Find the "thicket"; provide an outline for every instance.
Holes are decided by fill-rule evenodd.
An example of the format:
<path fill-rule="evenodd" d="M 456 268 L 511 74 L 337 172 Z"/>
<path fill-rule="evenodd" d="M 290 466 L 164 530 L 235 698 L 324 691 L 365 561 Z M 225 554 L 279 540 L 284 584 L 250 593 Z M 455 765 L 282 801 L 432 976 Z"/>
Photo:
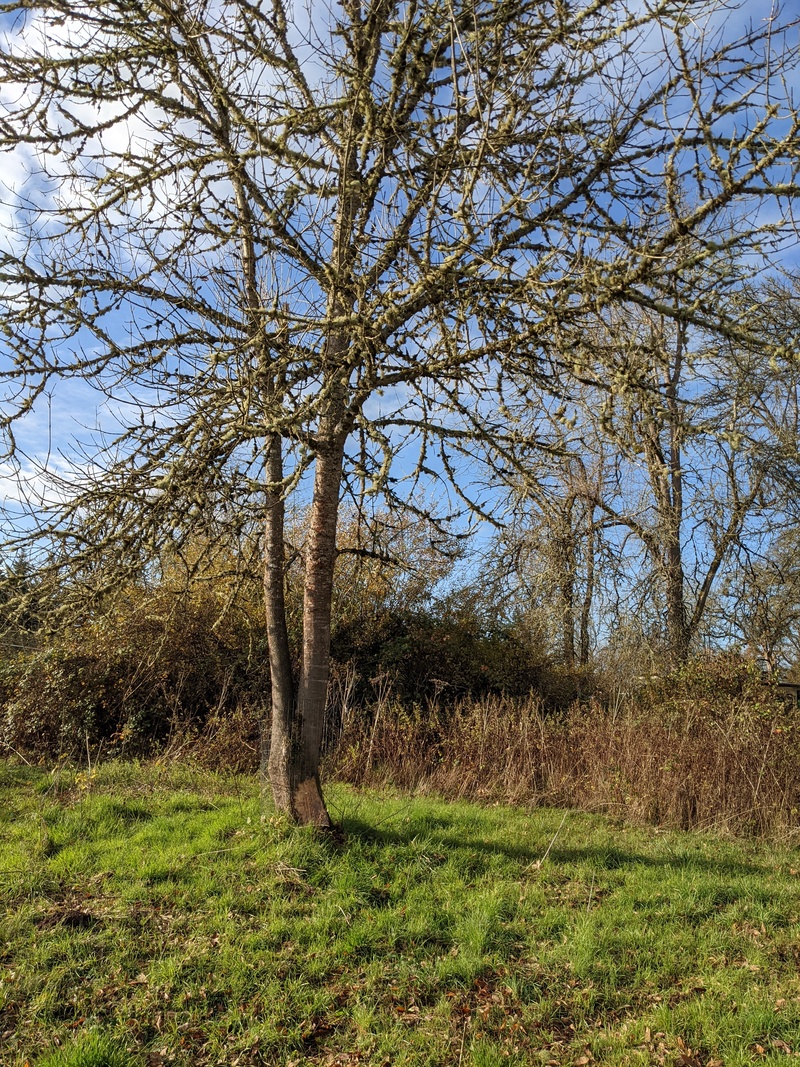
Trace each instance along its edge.
<path fill-rule="evenodd" d="M 349 570 L 334 618 L 334 666 L 326 728 L 327 774 L 360 785 L 385 785 L 461 798 L 575 806 L 646 823 L 690 827 L 724 826 L 736 832 L 776 833 L 800 827 L 800 719 L 752 660 L 734 653 L 700 655 L 678 669 L 634 678 L 629 667 L 567 668 L 558 658 L 558 642 L 542 617 L 505 618 L 484 587 L 453 589 L 437 600 L 419 571 L 392 575 L 376 563 L 364 567 L 344 557 Z M 186 586 L 173 569 L 119 591 L 103 606 L 55 635 L 43 636 L 35 616 L 5 644 L 0 666 L 0 741 L 4 750 L 28 761 L 136 756 L 189 757 L 215 767 L 255 772 L 259 765 L 269 693 L 263 614 L 258 582 L 237 576 L 218 559 L 215 571 Z"/>
<path fill-rule="evenodd" d="M 114 603 L 32 648 L 5 657 L 0 664 L 1 733 L 3 744 L 29 759 L 107 755 L 142 756 L 196 737 L 213 724 L 236 722 L 237 742 L 246 751 L 234 762 L 251 762 L 258 743 L 258 699 L 266 686 L 263 626 L 255 620 L 247 600 L 227 607 L 212 589 L 205 586 L 179 596 L 167 586 L 152 590 L 132 588 L 117 596 Z"/>
<path fill-rule="evenodd" d="M 197 568 L 201 545 L 185 560 L 163 559 L 156 572 L 109 596 L 91 612 L 46 636 L 30 613 L 6 627 L 0 662 L 0 742 L 27 759 L 76 758 L 99 750 L 114 756 L 148 756 L 167 747 L 176 753 L 191 747 L 207 760 L 224 762 L 241 769 L 258 764 L 259 737 L 269 701 L 268 655 L 259 577 L 237 568 L 229 553 L 220 552 Z M 418 707 L 502 693 L 521 697 L 533 687 L 545 688 L 550 665 L 546 651 L 522 626 L 494 619 L 485 599 L 469 587 L 435 600 L 431 587 L 453 564 L 428 550 L 417 550 L 413 566 L 393 571 L 374 558 L 365 564 L 344 552 L 333 626 L 334 687 L 349 706 L 360 706 L 368 718 L 375 695 L 388 693 L 404 706 Z M 290 568 L 287 580 L 291 645 L 299 650 L 302 589 L 296 569 Z M 337 736 L 342 724 L 342 701 L 332 701 L 328 737 Z"/>

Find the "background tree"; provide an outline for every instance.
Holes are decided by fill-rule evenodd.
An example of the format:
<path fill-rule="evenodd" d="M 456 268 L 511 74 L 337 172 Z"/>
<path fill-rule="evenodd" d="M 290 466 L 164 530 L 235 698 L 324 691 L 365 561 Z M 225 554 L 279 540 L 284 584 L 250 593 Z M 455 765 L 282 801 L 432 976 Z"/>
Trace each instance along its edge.
<path fill-rule="evenodd" d="M 567 668 L 588 665 L 593 645 L 597 589 L 608 576 L 609 560 L 604 560 L 604 525 L 606 519 L 597 502 L 605 496 L 605 482 L 613 476 L 615 459 L 605 454 L 605 442 L 595 434 L 588 446 L 589 428 L 565 417 L 566 406 L 542 394 L 536 439 L 543 447 L 544 454 L 537 463 L 529 459 L 523 476 L 517 478 L 512 488 L 510 515 L 490 554 L 490 568 L 503 583 L 510 599 L 531 625 L 549 633 L 550 652 Z M 571 398 L 590 409 L 594 395 L 578 400 L 587 388 L 575 382 L 570 389 Z"/>
<path fill-rule="evenodd" d="M 721 568 L 738 545 L 757 503 L 762 503 L 771 481 L 770 466 L 776 455 L 765 439 L 766 426 L 756 417 L 758 383 L 737 373 L 737 368 L 713 353 L 694 350 L 684 326 L 647 314 L 620 326 L 620 358 L 636 382 L 608 399 L 603 415 L 606 433 L 625 459 L 624 487 L 599 501 L 609 520 L 630 530 L 640 542 L 653 569 L 664 614 L 666 646 L 670 659 L 677 664 L 684 662 L 700 630 L 710 594 Z M 750 447 L 741 449 L 746 436 Z"/>
<path fill-rule="evenodd" d="M 85 595 L 133 571 L 168 541 L 207 532 L 209 513 L 236 526 L 262 517 L 272 710 L 270 774 L 277 806 L 299 821 L 328 826 L 317 773 L 327 684 L 338 509 L 344 491 L 400 493 L 389 474 L 393 458 L 407 464 L 410 438 L 419 446 L 416 479 L 459 473 L 453 450 L 490 437 L 507 457 L 510 434 L 503 416 L 491 423 L 486 398 L 511 362 L 541 375 L 562 331 L 611 305 L 658 303 L 659 278 L 681 271 L 685 234 L 703 230 L 692 264 L 723 244 L 779 232 L 742 212 L 730 230 L 730 207 L 793 192 L 798 117 L 783 88 L 798 54 L 775 19 L 735 41 L 713 28 L 717 3 L 664 0 L 648 8 L 618 0 L 600 3 L 344 0 L 340 7 L 291 10 L 282 0 L 180 3 L 175 0 L 37 3 L 5 3 L 0 134 L 11 164 L 28 175 L 5 207 L 9 222 L 0 259 L 7 355 L 4 398 L 11 453 L 13 425 L 65 378 L 89 382 L 108 404 L 106 423 L 83 438 L 83 460 L 73 450 L 60 490 L 38 504 L 40 527 L 22 541 L 56 540 L 56 567 L 82 576 L 67 588 Z M 285 609 L 285 498 L 296 487 L 311 495 L 304 563 L 303 643 L 299 678 L 293 675 Z M 117 578 L 91 563 L 98 555 L 118 561 Z M 725 235 L 712 222 L 726 212 Z"/>
<path fill-rule="evenodd" d="M 548 422 L 532 422 L 541 439 L 555 419 L 555 459 L 545 466 L 543 476 L 534 465 L 520 484 L 529 502 L 522 520 L 529 541 L 534 527 L 548 529 L 549 573 L 562 577 L 552 588 L 566 623 L 565 660 L 573 643 L 575 555 L 587 531 L 571 529 L 578 495 L 591 512 L 591 538 L 602 531 L 604 540 L 616 544 L 617 562 L 605 560 L 611 582 L 629 612 L 662 619 L 662 647 L 673 664 L 683 664 L 701 636 L 710 636 L 709 599 L 737 556 L 769 541 L 768 532 L 783 524 L 797 478 L 798 378 L 791 361 L 768 354 L 787 350 L 786 329 L 777 330 L 764 309 L 765 294 L 736 280 L 740 268 L 727 257 L 705 260 L 699 270 L 685 269 L 673 279 L 671 315 L 656 307 L 606 311 L 578 342 L 583 352 L 581 373 L 587 385 L 564 391 L 565 401 Z M 730 328 L 719 333 L 682 319 L 681 309 L 688 305 L 699 321 L 710 302 L 724 299 Z M 606 632 L 617 609 L 604 603 Z M 587 560 L 594 583 L 594 551 Z"/>
<path fill-rule="evenodd" d="M 798 278 L 790 275 L 770 279 L 744 292 L 742 302 L 752 314 L 756 314 L 775 339 L 776 354 L 765 363 L 758 352 L 747 350 L 737 353 L 740 377 L 751 383 L 750 396 L 758 397 L 757 418 L 750 417 L 748 423 L 760 425 L 760 439 L 769 446 L 768 492 L 763 493 L 748 536 L 740 543 L 723 576 L 724 580 L 714 607 L 714 625 L 721 639 L 739 641 L 755 654 L 770 673 L 797 662 L 800 613 L 797 532 L 798 473 L 797 462 L 797 443 L 800 438 L 800 390 L 796 358 L 800 315 L 798 311 Z M 737 440 L 740 449 L 747 446 L 747 438 Z"/>
<path fill-rule="evenodd" d="M 4 564 L 0 573 L 0 647 L 8 652 L 30 648 L 36 644 L 36 633 L 40 624 L 36 571 L 25 553 L 20 553 Z"/>
<path fill-rule="evenodd" d="M 776 674 L 781 668 L 797 665 L 800 648 L 800 566 L 796 535 L 793 530 L 783 530 L 765 553 L 743 552 L 738 566 L 732 567 L 722 590 L 717 612 L 721 632 L 729 639 L 737 640 L 755 655 L 769 674 Z"/>
<path fill-rule="evenodd" d="M 709 608 L 717 586 L 737 556 L 763 541 L 766 529 L 782 524 L 787 489 L 797 478 L 796 439 L 789 428 L 790 412 L 797 404 L 797 380 L 784 379 L 780 385 L 759 353 L 746 354 L 727 343 L 693 353 L 675 336 L 672 341 L 669 361 L 654 359 L 653 366 L 662 365 L 661 395 L 654 390 L 646 399 L 640 394 L 628 416 L 642 423 L 640 467 L 647 485 L 642 512 L 618 511 L 618 518 L 640 538 L 657 573 L 665 619 L 667 648 L 674 663 L 683 663 L 700 636 L 711 635 Z"/>

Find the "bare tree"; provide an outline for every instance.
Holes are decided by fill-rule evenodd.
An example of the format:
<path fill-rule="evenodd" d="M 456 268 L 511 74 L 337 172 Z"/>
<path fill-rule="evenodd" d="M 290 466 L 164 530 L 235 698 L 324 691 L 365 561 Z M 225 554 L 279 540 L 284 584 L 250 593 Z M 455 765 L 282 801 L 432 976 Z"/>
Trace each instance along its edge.
<path fill-rule="evenodd" d="M 0 261 L 6 343 L 4 426 L 14 455 L 14 422 L 45 400 L 60 379 L 79 378 L 107 397 L 119 428 L 85 435 L 85 462 L 69 459 L 66 491 L 51 498 L 30 541 L 54 540 L 75 589 L 94 592 L 160 547 L 222 516 L 234 527 L 262 514 L 272 713 L 270 775 L 277 805 L 295 819 L 325 828 L 330 822 L 319 785 L 319 754 L 327 683 L 337 519 L 342 494 L 397 491 L 389 476 L 393 457 L 407 462 L 409 436 L 419 445 L 415 478 L 457 472 L 452 450 L 491 435 L 505 455 L 515 432 L 483 402 L 512 358 L 543 374 L 552 338 L 570 321 L 621 301 L 652 304 L 658 279 L 683 267 L 671 254 L 689 233 L 703 229 L 695 260 L 725 243 L 780 233 L 752 214 L 757 199 L 793 195 L 798 117 L 784 90 L 796 52 L 777 19 L 731 40 L 731 13 L 706 0 L 517 2 L 352 0 L 294 10 L 282 0 L 25 1 L 2 4 L 6 34 L 0 57 L 0 135 L 11 165 L 26 175 L 4 205 L 8 223 Z M 308 486 L 311 499 L 304 562 L 303 644 L 299 679 L 293 676 L 285 617 L 285 500 Z M 727 212 L 724 233 L 712 223 Z"/>
<path fill-rule="evenodd" d="M 504 578 L 508 593 L 524 615 L 536 614 L 550 634 L 552 651 L 567 668 L 590 663 L 598 582 L 597 565 L 603 550 L 603 528 L 607 519 L 597 502 L 605 497 L 606 481 L 613 475 L 615 460 L 604 455 L 605 442 L 595 435 L 587 448 L 586 428 L 564 424 L 564 409 L 551 399 L 542 395 L 536 437 L 543 454 L 537 464 L 529 459 L 523 476 L 517 477 L 511 488 L 511 513 L 494 545 L 492 566 Z M 572 398 L 575 403 L 587 391 L 573 383 Z M 583 398 L 588 408 L 596 398 L 595 392 Z"/>
<path fill-rule="evenodd" d="M 626 529 L 639 541 L 651 566 L 659 601 L 663 604 L 667 657 L 677 665 L 685 661 L 705 622 L 712 592 L 737 554 L 764 537 L 764 531 L 785 509 L 785 487 L 797 479 L 797 376 L 771 370 L 768 344 L 740 345 L 730 338 L 716 339 L 660 313 L 642 310 L 613 323 L 602 342 L 616 348 L 616 368 L 625 379 L 624 386 L 595 398 L 598 425 L 607 445 L 618 452 L 619 479 L 606 481 L 596 501 L 608 524 Z M 764 323 L 758 302 L 744 308 L 741 294 L 730 306 L 744 332 Z M 691 287 L 695 297 L 702 287 L 698 278 Z M 773 349 L 779 348 L 779 338 L 773 337 Z"/>
<path fill-rule="evenodd" d="M 768 674 L 775 675 L 783 666 L 797 666 L 800 643 L 800 577 L 795 530 L 784 530 L 763 553 L 744 552 L 738 566 L 731 569 L 723 586 L 717 611 L 724 636 L 738 640 L 760 661 Z"/>
<path fill-rule="evenodd" d="M 800 620 L 800 575 L 798 571 L 797 529 L 800 470 L 798 463 L 798 441 L 800 437 L 800 384 L 796 356 L 800 312 L 798 308 L 799 277 L 774 277 L 744 292 L 742 302 L 757 316 L 774 340 L 775 354 L 765 363 L 755 351 L 738 352 L 739 376 L 750 383 L 750 394 L 758 396 L 757 418 L 750 421 L 760 423 L 762 440 L 769 445 L 765 490 L 758 501 L 757 518 L 750 536 L 739 545 L 724 574 L 719 596 L 714 605 L 715 623 L 722 638 L 740 642 L 756 654 L 770 674 L 798 661 L 798 624 Z M 747 440 L 736 440 L 740 448 Z"/>
<path fill-rule="evenodd" d="M 771 542 L 793 514 L 799 474 L 797 442 L 800 380 L 792 356 L 797 322 L 790 291 L 776 279 L 756 287 L 741 280 L 742 266 L 727 254 L 690 269 L 688 264 L 674 277 L 661 305 L 608 308 L 561 341 L 584 381 L 565 380 L 560 403 L 538 392 L 535 404 L 516 405 L 521 419 L 528 412 L 527 435 L 550 449 L 549 458 L 530 463 L 515 484 L 515 524 L 505 538 L 523 564 L 516 572 L 535 585 L 559 620 L 562 659 L 570 665 L 575 659 L 578 593 L 583 590 L 581 633 L 585 636 L 595 591 L 604 596 L 602 629 L 610 635 L 620 612 L 649 620 L 650 635 L 673 664 L 683 663 L 699 640 L 733 632 L 731 626 L 719 628 L 724 603 L 731 604 L 737 582 L 739 608 L 747 601 L 764 626 L 779 600 L 757 585 L 777 568 L 777 555 L 767 567 Z M 702 325 L 712 301 L 723 309 L 713 330 Z M 734 630 L 751 632 L 751 623 L 740 617 Z M 786 551 L 779 568 L 786 573 Z"/>

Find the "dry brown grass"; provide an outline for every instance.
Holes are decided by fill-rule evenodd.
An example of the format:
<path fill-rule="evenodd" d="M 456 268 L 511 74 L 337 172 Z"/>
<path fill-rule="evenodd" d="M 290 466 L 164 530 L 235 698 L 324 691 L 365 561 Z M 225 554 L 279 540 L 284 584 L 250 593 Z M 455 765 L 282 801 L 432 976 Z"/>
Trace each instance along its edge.
<path fill-rule="evenodd" d="M 645 704 L 639 698 L 575 705 L 565 713 L 548 715 L 535 697 L 519 702 L 495 697 L 446 709 L 433 706 L 411 713 L 388 703 L 370 716 L 348 722 L 328 766 L 328 774 L 354 784 L 376 786 L 391 784 L 404 790 L 438 793 L 447 797 L 539 805 L 565 806 L 610 813 L 630 822 L 686 828 L 716 828 L 738 833 L 785 834 L 800 826 L 800 781 L 797 776 L 800 747 L 797 712 L 770 698 L 759 702 L 747 693 L 736 699 L 722 699 L 713 707 L 698 699 Z"/>

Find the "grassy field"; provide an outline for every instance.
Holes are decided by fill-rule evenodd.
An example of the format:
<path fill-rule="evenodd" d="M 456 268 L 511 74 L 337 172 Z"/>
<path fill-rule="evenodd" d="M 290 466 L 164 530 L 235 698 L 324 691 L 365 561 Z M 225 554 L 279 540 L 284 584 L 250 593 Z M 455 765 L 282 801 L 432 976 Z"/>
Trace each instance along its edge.
<path fill-rule="evenodd" d="M 346 830 L 343 845 L 288 827 L 263 807 L 252 779 L 216 777 L 190 769 L 108 764 L 93 775 L 0 764 L 0 1064 L 11 1067 L 131 1067 L 281 1064 L 459 1065 L 530 1064 L 668 1064 L 709 1067 L 786 1062 L 800 1053 L 800 851 L 704 836 L 625 829 L 598 817 L 547 810 L 526 811 L 329 789 L 331 808 Z"/>

